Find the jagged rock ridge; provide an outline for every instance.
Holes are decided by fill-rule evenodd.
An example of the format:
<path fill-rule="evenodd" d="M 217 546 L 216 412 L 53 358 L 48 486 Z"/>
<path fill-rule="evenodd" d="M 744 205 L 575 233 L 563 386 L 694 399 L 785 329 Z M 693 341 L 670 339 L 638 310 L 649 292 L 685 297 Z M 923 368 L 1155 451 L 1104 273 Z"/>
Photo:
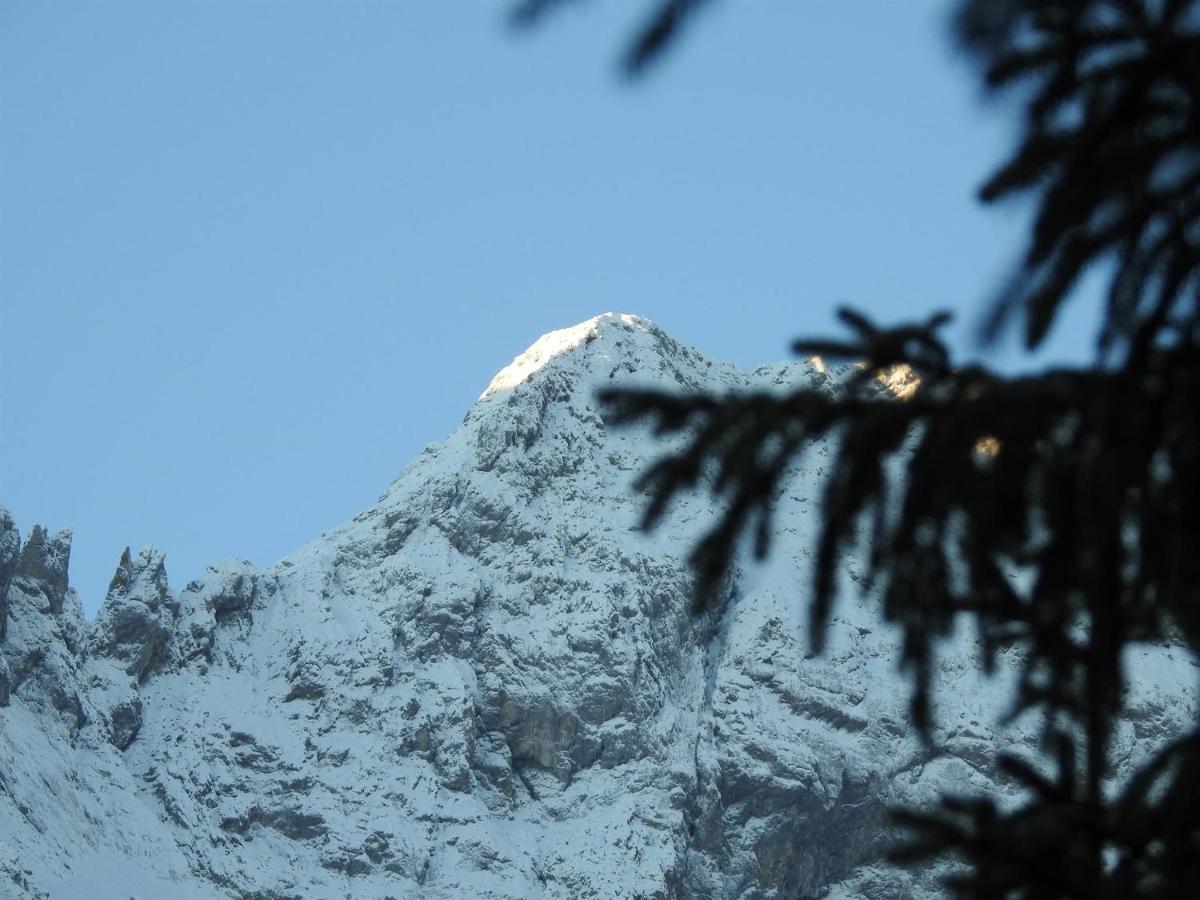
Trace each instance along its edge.
<path fill-rule="evenodd" d="M 493 380 L 455 433 L 411 462 L 373 507 L 265 570 L 240 561 L 218 565 L 177 593 L 168 586 L 163 554 L 150 548 L 123 556 L 96 622 L 85 622 L 66 577 L 71 535 L 35 528 L 22 546 L 10 516 L 0 510 L 0 607 L 7 625 L 0 652 L 0 897 L 675 898 L 909 897 L 937 895 L 937 871 L 906 872 L 882 865 L 888 803 L 927 803 L 938 791 L 1006 788 L 989 764 L 997 742 L 1033 741 L 1028 724 L 998 730 L 1010 679 L 978 675 L 971 639 L 960 635 L 943 653 L 935 746 L 917 742 L 906 726 L 907 689 L 895 672 L 893 634 L 849 591 L 838 610 L 824 657 L 809 659 L 800 626 L 822 448 L 807 457 L 780 500 L 778 536 L 770 563 L 738 573 L 721 614 L 690 617 L 685 553 L 712 511 L 707 497 L 687 497 L 653 536 L 635 530 L 642 503 L 629 481 L 662 448 L 641 431 L 608 429 L 595 402 L 596 388 L 615 383 L 775 390 L 806 380 L 834 389 L 833 376 L 805 361 L 744 372 L 685 347 L 645 320 L 608 314 L 542 338 Z M 1130 716 L 1118 729 L 1118 756 L 1128 768 L 1153 743 L 1195 718 L 1194 672 L 1184 652 L 1140 647 L 1129 660 L 1137 675 Z M 846 560 L 846 584 L 858 578 L 855 560 Z"/>

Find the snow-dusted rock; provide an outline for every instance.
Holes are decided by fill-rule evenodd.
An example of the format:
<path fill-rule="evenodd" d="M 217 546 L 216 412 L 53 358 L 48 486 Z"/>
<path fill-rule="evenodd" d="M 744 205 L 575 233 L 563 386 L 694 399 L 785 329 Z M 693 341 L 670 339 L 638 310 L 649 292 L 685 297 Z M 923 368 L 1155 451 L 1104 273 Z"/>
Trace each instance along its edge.
<path fill-rule="evenodd" d="M 210 565 L 203 578 L 188 584 L 179 598 L 179 617 L 175 627 L 174 641 L 169 645 L 175 666 L 185 664 L 197 656 L 211 664 L 219 625 L 239 620 L 249 624 L 249 612 L 257 592 L 257 575 L 252 564 L 245 560 L 237 560 Z"/>
<path fill-rule="evenodd" d="M 21 544 L 19 531 L 8 510 L 0 506 L 0 641 L 4 638 L 7 628 L 7 591 L 19 559 Z"/>
<path fill-rule="evenodd" d="M 49 537 L 44 527 L 35 524 L 21 551 L 15 574 L 24 578 L 31 584 L 35 584 L 42 593 L 51 613 L 61 613 L 67 589 L 67 575 L 72 537 L 70 530 L 61 531 L 53 537 Z"/>
<path fill-rule="evenodd" d="M 128 676 L 140 680 L 162 654 L 171 635 L 170 626 L 173 620 L 173 603 L 168 586 L 163 552 L 149 547 L 142 549 L 135 560 L 127 547 L 123 553 L 91 634 L 90 649 L 93 656 L 111 659 L 122 665 Z"/>
<path fill-rule="evenodd" d="M 19 559 L 21 543 L 19 532 L 8 510 L 0 506 L 0 642 L 4 639 L 7 630 L 8 612 L 8 589 Z M 5 655 L 0 652 L 0 707 L 7 705 L 11 688 L 11 674 Z"/>
<path fill-rule="evenodd" d="M 50 539 L 42 526 L 34 526 L 20 554 L 4 596 L 8 625 L 4 641 L 0 643 L 0 656 L 8 670 L 7 678 L 0 672 L 0 680 L 7 680 L 9 699 L 14 695 L 27 699 L 52 715 L 56 722 L 65 727 L 67 739 L 72 742 L 87 719 L 80 697 L 79 669 L 84 625 L 77 597 L 68 589 L 67 575 L 71 538 L 70 531 L 62 531 Z"/>
<path fill-rule="evenodd" d="M 212 567 L 177 595 L 169 589 L 161 553 L 125 554 L 96 623 L 83 623 L 64 566 L 22 569 L 11 579 L 11 630 L 0 646 L 13 688 L 0 728 L 0 895 L 64 897 L 419 898 L 658 898 L 911 897 L 937 894 L 937 872 L 902 872 L 879 862 L 890 835 L 884 812 L 892 802 L 927 803 L 943 790 L 1007 789 L 989 763 L 997 745 L 1034 741 L 1027 723 L 999 729 L 1012 678 L 1006 666 L 991 681 L 980 675 L 970 634 L 949 641 L 942 656 L 934 747 L 926 747 L 907 730 L 907 687 L 895 672 L 896 639 L 868 603 L 846 591 L 821 658 L 810 658 L 802 624 L 819 475 L 829 450 L 818 446 L 800 464 L 780 500 L 777 541 L 769 563 L 735 573 L 723 608 L 700 619 L 690 615 L 686 552 L 714 512 L 707 496 L 685 497 L 652 536 L 636 529 L 643 499 L 630 491 L 631 478 L 663 449 L 643 431 L 608 428 L 594 395 L 612 383 L 777 391 L 804 380 L 832 388 L 834 378 L 818 364 L 800 362 L 744 372 L 685 347 L 642 318 L 609 314 L 544 337 L 495 377 L 454 434 L 410 463 L 375 505 L 266 570 L 241 561 Z M 1124 766 L 1195 716 L 1194 669 L 1182 651 L 1148 647 L 1133 653 L 1133 712 L 1118 734 Z M 10 520 L 0 515 L 0 567 L 5 557 Z"/>

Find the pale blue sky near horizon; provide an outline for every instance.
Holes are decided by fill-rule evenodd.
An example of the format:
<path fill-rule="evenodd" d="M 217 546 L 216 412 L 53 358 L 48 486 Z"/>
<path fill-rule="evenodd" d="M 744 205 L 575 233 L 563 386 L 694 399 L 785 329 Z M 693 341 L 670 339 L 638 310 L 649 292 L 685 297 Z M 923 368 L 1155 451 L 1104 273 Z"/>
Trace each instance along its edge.
<path fill-rule="evenodd" d="M 973 192 L 1013 137 L 1013 108 L 982 104 L 975 73 L 950 46 L 946 0 L 772 0 L 714 3 L 663 62 L 634 85 L 620 79 L 615 63 L 646 2 L 578 2 L 527 34 L 506 28 L 507 0 L 455 4 L 350 0 L 63 3 L 0 0 L 0 495 L 26 536 L 34 522 L 75 531 L 70 580 L 93 615 L 124 546 L 159 545 L 177 591 L 215 560 L 242 556 L 264 566 L 370 504 L 408 460 L 453 429 L 494 373 L 541 334 L 608 310 L 642 314 L 708 354 L 749 365 L 785 358 L 792 336 L 837 333 L 832 310 L 847 302 L 892 322 L 954 308 L 953 344 L 969 354 L 983 304 L 1018 251 L 1027 209 L 983 209 Z M 1041 361 L 1086 360 L 1095 334 L 1088 302 L 1075 300 Z"/>

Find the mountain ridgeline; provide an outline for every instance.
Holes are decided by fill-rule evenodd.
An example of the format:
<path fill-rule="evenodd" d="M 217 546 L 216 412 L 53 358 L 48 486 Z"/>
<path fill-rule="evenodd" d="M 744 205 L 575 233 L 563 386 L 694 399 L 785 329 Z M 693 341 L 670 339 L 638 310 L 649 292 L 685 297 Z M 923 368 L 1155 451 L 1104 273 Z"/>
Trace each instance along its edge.
<path fill-rule="evenodd" d="M 543 337 L 495 377 L 455 432 L 408 464 L 376 504 L 267 569 L 225 561 L 178 590 L 168 583 L 163 553 L 150 547 L 123 556 L 95 622 L 86 621 L 67 577 L 71 535 L 34 526 L 23 542 L 10 515 L 0 507 L 0 897 L 101 898 L 721 898 L 888 898 L 940 896 L 941 869 L 904 870 L 883 861 L 893 834 L 889 806 L 928 806 L 943 792 L 1019 791 L 992 763 L 999 745 L 1035 747 L 1037 722 L 1000 723 L 1010 703 L 1014 659 L 983 677 L 972 633 L 956 634 L 939 655 L 932 739 L 923 743 L 908 726 L 908 689 L 896 668 L 898 637 L 857 589 L 863 567 L 853 556 L 843 560 L 841 595 L 822 656 L 811 656 L 802 625 L 826 447 L 809 452 L 778 498 L 773 552 L 766 564 L 737 567 L 711 613 L 692 616 L 687 554 L 715 513 L 708 495 L 683 497 L 651 535 L 637 528 L 645 500 L 629 485 L 665 446 L 645 430 L 607 427 L 595 392 L 612 385 L 775 391 L 808 382 L 836 392 L 840 375 L 811 360 L 742 370 L 683 346 L 644 318 L 607 314 Z M 1181 648 L 1139 645 L 1126 657 L 1133 687 L 1114 745 L 1119 777 L 1196 717 L 1195 669 Z"/>

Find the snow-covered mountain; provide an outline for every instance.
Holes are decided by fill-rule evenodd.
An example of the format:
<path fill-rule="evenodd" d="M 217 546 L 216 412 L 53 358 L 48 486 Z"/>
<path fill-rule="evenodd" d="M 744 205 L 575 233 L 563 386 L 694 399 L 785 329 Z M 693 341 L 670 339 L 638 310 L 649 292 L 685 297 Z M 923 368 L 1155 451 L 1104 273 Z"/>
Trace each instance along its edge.
<path fill-rule="evenodd" d="M 1031 724 L 998 729 L 1011 678 L 979 676 L 968 633 L 949 643 L 942 656 L 935 747 L 921 745 L 906 726 L 907 687 L 895 667 L 895 636 L 855 592 L 845 591 L 823 657 L 809 657 L 802 626 L 822 451 L 809 455 L 782 498 L 772 559 L 737 573 L 722 613 L 690 617 L 687 549 L 714 513 L 707 496 L 688 497 L 651 536 L 635 529 L 643 502 L 629 482 L 663 447 L 642 430 L 606 428 L 594 392 L 613 383 L 720 389 L 834 383 L 818 363 L 774 365 L 747 372 L 705 357 L 641 318 L 608 314 L 545 336 L 496 376 L 453 434 L 409 464 L 375 505 L 267 569 L 223 562 L 177 592 L 168 585 L 162 552 L 149 548 L 123 556 L 96 622 L 85 622 L 67 576 L 71 534 L 34 527 L 22 545 L 11 517 L 0 509 L 0 609 L 8 609 L 0 647 L 0 896 L 70 898 L 686 898 L 905 897 L 937 894 L 937 871 L 903 872 L 883 864 L 889 803 L 926 804 L 942 790 L 1007 789 L 989 761 L 1000 742 L 1034 744 Z M 1136 675 L 1130 716 L 1120 725 L 1117 756 L 1127 765 L 1196 716 L 1195 670 L 1184 652 L 1144 647 L 1129 660 Z M 846 586 L 859 576 L 848 559 Z"/>

